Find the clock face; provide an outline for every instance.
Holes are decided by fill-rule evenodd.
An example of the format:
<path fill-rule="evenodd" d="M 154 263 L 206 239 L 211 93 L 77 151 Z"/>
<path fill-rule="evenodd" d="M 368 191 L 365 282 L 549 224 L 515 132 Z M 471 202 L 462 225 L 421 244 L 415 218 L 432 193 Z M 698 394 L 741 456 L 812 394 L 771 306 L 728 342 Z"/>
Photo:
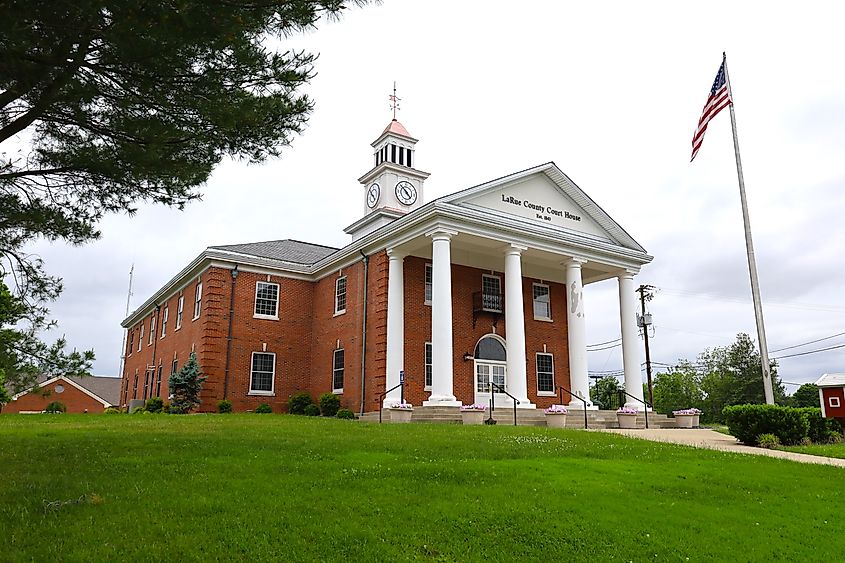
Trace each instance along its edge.
<path fill-rule="evenodd" d="M 371 208 L 375 207 L 379 199 L 380 195 L 380 187 L 377 183 L 373 183 L 368 189 L 367 194 L 367 207 Z"/>
<path fill-rule="evenodd" d="M 411 205 L 417 200 L 417 192 L 415 187 L 408 181 L 401 181 L 396 184 L 395 191 L 395 195 L 400 202 L 406 205 Z"/>

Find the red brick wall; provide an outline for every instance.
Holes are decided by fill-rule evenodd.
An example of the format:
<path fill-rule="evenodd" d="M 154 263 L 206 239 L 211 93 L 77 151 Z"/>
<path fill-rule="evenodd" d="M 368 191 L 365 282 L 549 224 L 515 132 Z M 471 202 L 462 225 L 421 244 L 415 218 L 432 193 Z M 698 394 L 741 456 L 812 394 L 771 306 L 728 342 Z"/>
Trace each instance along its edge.
<path fill-rule="evenodd" d="M 51 402 L 58 401 L 64 404 L 68 413 L 102 413 L 105 408 L 101 402 L 91 397 L 66 381 L 59 380 L 40 388 L 40 393 L 28 393 L 3 406 L 2 413 L 18 413 L 24 411 L 43 411 Z M 61 393 L 56 391 L 56 385 L 62 385 L 64 389 Z"/>

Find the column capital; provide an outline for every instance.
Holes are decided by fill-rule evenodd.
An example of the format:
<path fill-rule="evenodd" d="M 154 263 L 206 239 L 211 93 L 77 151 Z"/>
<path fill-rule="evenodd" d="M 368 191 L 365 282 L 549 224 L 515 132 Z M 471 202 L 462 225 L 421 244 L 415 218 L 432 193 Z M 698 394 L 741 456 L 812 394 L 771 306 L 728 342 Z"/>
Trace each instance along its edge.
<path fill-rule="evenodd" d="M 577 267 L 579 268 L 589 260 L 579 257 L 571 257 L 560 264 L 567 267 Z"/>
<path fill-rule="evenodd" d="M 430 237 L 433 241 L 438 240 L 450 240 L 454 236 L 455 236 L 459 233 L 456 231 L 440 227 L 437 227 L 425 233 L 425 236 Z"/>
<path fill-rule="evenodd" d="M 631 279 L 640 272 L 638 271 L 640 270 L 630 269 L 627 268 L 620 271 L 617 275 L 618 278 L 623 279 L 627 278 Z"/>
<path fill-rule="evenodd" d="M 388 256 L 390 260 L 402 260 L 409 254 L 406 252 L 398 249 L 394 247 L 395 248 L 388 248 L 386 251 Z"/>
<path fill-rule="evenodd" d="M 515 255 L 519 256 L 523 252 L 527 250 L 527 247 L 513 243 L 508 243 L 504 248 L 504 255 Z"/>

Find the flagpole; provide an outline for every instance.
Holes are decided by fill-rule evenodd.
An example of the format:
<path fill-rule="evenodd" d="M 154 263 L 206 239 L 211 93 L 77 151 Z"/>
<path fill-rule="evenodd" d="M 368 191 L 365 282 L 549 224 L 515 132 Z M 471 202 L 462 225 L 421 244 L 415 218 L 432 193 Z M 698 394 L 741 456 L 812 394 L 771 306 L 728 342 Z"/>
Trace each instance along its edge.
<path fill-rule="evenodd" d="M 736 164 L 744 225 L 746 246 L 748 263 L 760 352 L 765 398 L 767 404 L 774 404 L 774 400 L 767 345 L 757 271 L 750 224 L 737 132 L 733 99 L 725 53 L 723 53 L 725 78 L 728 94 L 731 100 L 729 107 L 733 136 Z"/>

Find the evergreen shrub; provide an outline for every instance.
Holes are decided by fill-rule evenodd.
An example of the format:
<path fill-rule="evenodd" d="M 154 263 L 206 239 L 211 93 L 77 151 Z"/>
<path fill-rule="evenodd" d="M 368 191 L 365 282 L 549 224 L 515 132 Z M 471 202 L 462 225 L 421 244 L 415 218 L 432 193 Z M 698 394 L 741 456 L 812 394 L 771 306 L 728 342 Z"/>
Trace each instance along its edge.
<path fill-rule="evenodd" d="M 272 408 L 269 404 L 265 403 L 261 403 L 254 411 L 254 413 L 260 414 L 264 414 L 273 413 Z"/>
<path fill-rule="evenodd" d="M 353 412 L 349 409 L 339 409 L 336 415 L 337 418 L 342 419 L 348 419 L 353 420 L 356 418 Z"/>
<path fill-rule="evenodd" d="M 782 444 L 789 445 L 799 444 L 804 437 L 808 435 L 809 423 L 801 409 L 774 405 L 746 404 L 725 407 L 722 412 L 730 433 L 745 444 L 754 446 L 758 444 L 758 436 L 765 434 L 774 434 Z"/>
<path fill-rule="evenodd" d="M 310 404 L 305 407 L 304 412 L 305 416 L 320 416 L 321 412 L 319 407 L 315 404 Z"/>
<path fill-rule="evenodd" d="M 330 417 L 334 417 L 340 408 L 340 398 L 335 394 L 327 392 L 319 396 L 319 406 L 323 416 Z"/>
<path fill-rule="evenodd" d="M 769 433 L 763 434 L 757 437 L 757 442 L 759 447 L 769 449 L 775 449 L 781 445 L 779 438 L 776 435 Z"/>
<path fill-rule="evenodd" d="M 45 411 L 48 413 L 54 413 L 52 414 L 61 413 L 65 413 L 67 409 L 65 405 L 58 401 L 53 401 L 47 405 Z"/>
<path fill-rule="evenodd" d="M 163 400 L 159 397 L 150 397 L 146 402 L 144 406 L 144 410 L 151 413 L 158 413 L 162 412 L 164 404 Z"/>
<path fill-rule="evenodd" d="M 229 400 L 224 399 L 217 403 L 217 412 L 223 414 L 228 413 L 232 413 L 233 409 L 232 402 Z"/>
<path fill-rule="evenodd" d="M 306 392 L 298 392 L 290 396 L 288 400 L 288 410 L 289 414 L 296 414 L 298 415 L 305 414 L 305 409 L 308 405 L 313 404 L 313 400 L 310 394 Z"/>
<path fill-rule="evenodd" d="M 835 419 L 822 417 L 820 408 L 807 407 L 798 409 L 807 419 L 809 427 L 807 436 L 815 443 L 827 443 L 842 436 L 842 429 L 840 423 Z"/>

